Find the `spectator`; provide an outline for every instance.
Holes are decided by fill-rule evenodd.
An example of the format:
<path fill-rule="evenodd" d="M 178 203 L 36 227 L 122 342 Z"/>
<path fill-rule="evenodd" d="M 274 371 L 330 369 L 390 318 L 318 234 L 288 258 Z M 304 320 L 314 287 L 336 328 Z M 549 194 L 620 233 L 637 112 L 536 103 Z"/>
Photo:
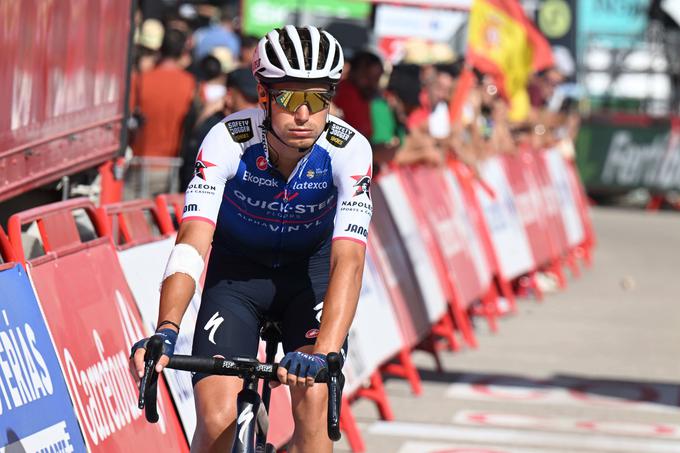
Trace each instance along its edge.
<path fill-rule="evenodd" d="M 193 170 L 197 152 L 202 140 L 211 128 L 226 116 L 234 112 L 246 109 L 258 107 L 257 82 L 249 68 L 239 68 L 227 74 L 226 91 L 220 103 L 220 108 L 214 111 L 196 126 L 183 147 L 182 154 L 183 161 L 180 173 L 180 187 L 183 192 L 193 177 Z"/>
<path fill-rule="evenodd" d="M 223 47 L 216 47 L 210 54 L 203 58 L 199 64 L 198 71 L 202 80 L 199 91 L 200 93 L 200 105 L 196 106 L 197 116 L 191 124 L 197 124 L 202 122 L 214 113 L 223 109 L 224 99 L 227 92 L 226 82 L 228 73 L 235 69 L 236 64 L 229 50 Z"/>
<path fill-rule="evenodd" d="M 228 74 L 227 81 L 227 94 L 225 100 L 225 106 L 229 114 L 241 110 L 251 108 L 256 108 L 258 105 L 257 80 L 253 77 L 251 68 L 238 68 Z"/>
<path fill-rule="evenodd" d="M 441 164 L 441 157 L 436 149 L 434 140 L 427 132 L 420 129 L 409 130 L 407 124 L 409 115 L 419 108 L 419 95 L 421 91 L 420 72 L 420 66 L 413 64 L 403 64 L 393 68 L 385 94 L 385 98 L 391 107 L 396 121 L 396 134 L 399 138 L 399 147 L 394 158 L 394 162 L 401 165 L 406 165 L 420 163 L 431 165 Z"/>
<path fill-rule="evenodd" d="M 142 23 L 140 32 L 135 37 L 135 68 L 137 72 L 145 72 L 152 69 L 157 64 L 159 57 L 159 52 L 164 36 L 164 28 L 160 21 L 153 19 L 147 19 Z"/>
<path fill-rule="evenodd" d="M 383 72 L 383 62 L 377 54 L 367 49 L 356 53 L 352 58 L 348 77 L 340 82 L 337 94 L 335 98 L 336 105 L 342 112 L 342 118 L 368 138 L 372 145 L 373 153 L 374 167 L 392 160 L 399 144 L 399 138 L 396 132 L 394 113 L 385 99 L 380 92 L 379 85 Z"/>
<path fill-rule="evenodd" d="M 195 80 L 178 64 L 185 52 L 186 36 L 181 32 L 173 29 L 166 31 L 161 48 L 161 60 L 155 68 L 134 78 L 131 99 L 133 106 L 138 106 L 144 121 L 131 146 L 136 156 L 143 156 L 177 157 L 182 134 L 182 125 L 189 111 L 195 91 Z"/>
<path fill-rule="evenodd" d="M 361 51 L 356 53 L 351 61 L 348 77 L 340 83 L 334 101 L 337 107 L 342 110 L 343 119 L 358 130 L 361 134 L 368 138 L 372 136 L 372 126 L 370 110 L 370 101 L 379 94 L 379 82 L 383 72 L 383 65 L 380 57 L 369 51 Z"/>
<path fill-rule="evenodd" d="M 241 45 L 239 57 L 239 63 L 241 67 L 250 68 L 252 64 L 253 55 L 260 39 L 255 36 L 250 35 L 246 35 L 241 38 Z"/>
<path fill-rule="evenodd" d="M 233 55 L 240 55 L 240 43 L 238 35 L 234 30 L 233 24 L 235 15 L 231 6 L 226 6 L 221 9 L 220 21 L 199 29 L 195 32 L 193 37 L 194 43 L 194 56 L 196 60 L 200 60 L 211 52 L 216 47 L 225 47 L 229 49 Z"/>

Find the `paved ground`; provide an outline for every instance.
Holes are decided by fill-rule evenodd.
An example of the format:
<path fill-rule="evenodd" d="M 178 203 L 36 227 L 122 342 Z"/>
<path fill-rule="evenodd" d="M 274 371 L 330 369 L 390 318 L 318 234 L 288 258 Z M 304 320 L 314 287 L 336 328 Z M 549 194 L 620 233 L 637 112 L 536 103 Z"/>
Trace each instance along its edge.
<path fill-rule="evenodd" d="M 531 453 L 618 452 L 635 453 L 680 452 L 680 213 L 649 214 L 633 210 L 596 209 L 593 213 L 598 239 L 594 265 L 578 279 L 571 279 L 565 292 L 549 294 L 543 304 L 522 299 L 517 315 L 503 319 L 497 335 L 479 329 L 479 349 L 444 355 L 446 374 L 434 374 L 432 358 L 420 352 L 414 356 L 424 379 L 424 395 L 414 398 L 403 380 L 392 379 L 385 383 L 397 420 L 387 423 L 379 420 L 373 404 L 361 400 L 352 406 L 360 425 L 368 453 Z M 337 453 L 350 451 L 344 439 L 336 447 Z"/>

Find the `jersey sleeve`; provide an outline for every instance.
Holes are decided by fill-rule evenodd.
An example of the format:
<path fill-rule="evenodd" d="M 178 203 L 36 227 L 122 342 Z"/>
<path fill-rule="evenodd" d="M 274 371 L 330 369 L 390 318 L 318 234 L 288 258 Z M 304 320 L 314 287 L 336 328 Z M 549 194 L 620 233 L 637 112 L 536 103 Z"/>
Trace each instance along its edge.
<path fill-rule="evenodd" d="M 333 179 L 338 191 L 338 201 L 333 236 L 333 240 L 340 239 L 348 239 L 366 245 L 370 220 L 372 215 L 372 202 L 370 194 L 370 188 L 372 173 L 372 152 L 369 142 L 362 136 L 358 134 L 347 146 L 336 150 L 332 160 L 333 172 Z"/>
<path fill-rule="evenodd" d="M 220 122 L 211 129 L 203 140 L 198 152 L 194 168 L 194 176 L 187 188 L 185 198 L 185 203 L 182 220 L 203 220 L 215 225 L 217 220 L 226 182 L 235 175 L 242 152 L 241 146 L 232 139 L 224 123 Z"/>

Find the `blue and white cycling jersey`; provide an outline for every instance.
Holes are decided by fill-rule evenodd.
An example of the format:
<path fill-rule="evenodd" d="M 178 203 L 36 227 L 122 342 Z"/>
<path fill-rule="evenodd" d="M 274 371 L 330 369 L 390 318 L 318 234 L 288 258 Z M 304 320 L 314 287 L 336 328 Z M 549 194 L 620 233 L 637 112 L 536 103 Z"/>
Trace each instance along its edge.
<path fill-rule="evenodd" d="M 315 251 L 329 239 L 347 239 L 366 244 L 372 206 L 369 189 L 372 171 L 372 153 L 368 140 L 342 120 L 330 115 L 326 128 L 313 147 L 298 163 L 287 180 L 270 164 L 262 123 L 266 114 L 260 109 L 250 109 L 234 113 L 212 128 L 203 141 L 196 160 L 195 176 L 187 188 L 183 220 L 196 219 L 208 221 L 216 226 L 214 245 L 234 252 L 266 265 L 275 267 L 302 259 Z"/>

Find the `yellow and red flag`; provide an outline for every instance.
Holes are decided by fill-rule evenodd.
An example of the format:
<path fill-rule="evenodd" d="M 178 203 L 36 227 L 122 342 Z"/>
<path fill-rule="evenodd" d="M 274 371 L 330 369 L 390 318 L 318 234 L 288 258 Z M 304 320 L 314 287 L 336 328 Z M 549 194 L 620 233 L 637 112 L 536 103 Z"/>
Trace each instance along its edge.
<path fill-rule="evenodd" d="M 495 79 L 500 93 L 510 102 L 510 120 L 515 121 L 524 121 L 529 113 L 529 99 L 526 88 L 529 78 L 533 71 L 544 69 L 553 65 L 551 48 L 547 41 L 526 16 L 518 0 L 473 0 L 469 18 L 468 31 L 468 46 L 466 56 L 467 63 L 484 73 L 492 75 Z"/>

